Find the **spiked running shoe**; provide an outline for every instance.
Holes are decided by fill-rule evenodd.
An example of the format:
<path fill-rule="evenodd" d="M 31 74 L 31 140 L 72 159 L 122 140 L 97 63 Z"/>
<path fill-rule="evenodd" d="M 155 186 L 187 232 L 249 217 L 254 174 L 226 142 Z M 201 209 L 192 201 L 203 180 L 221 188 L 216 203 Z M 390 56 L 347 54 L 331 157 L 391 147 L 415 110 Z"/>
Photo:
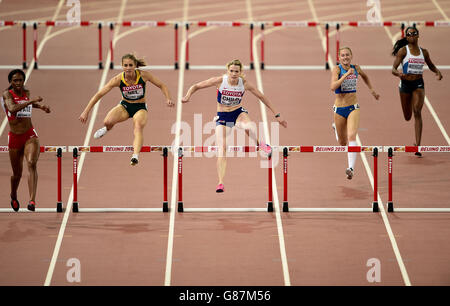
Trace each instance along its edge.
<path fill-rule="evenodd" d="M 11 198 L 11 206 L 13 209 L 13 210 L 17 212 L 18 210 L 19 212 L 20 205 L 17 199 L 13 198 L 15 199 Z"/>
<path fill-rule="evenodd" d="M 262 151 L 264 151 L 267 155 L 268 153 L 268 155 L 272 153 L 272 149 L 270 145 L 263 143 L 262 142 L 259 146 L 259 150 Z"/>
<path fill-rule="evenodd" d="M 217 184 L 216 191 L 217 193 L 221 193 L 224 192 L 224 186 L 223 184 L 219 184 L 218 186 Z"/>
<path fill-rule="evenodd" d="M 134 154 L 133 155 L 131 159 L 130 164 L 132 166 L 134 166 L 139 163 L 138 156 Z"/>
<path fill-rule="evenodd" d="M 96 139 L 98 139 L 102 137 L 107 133 L 107 128 L 105 127 L 103 127 L 101 128 L 95 132 L 94 137 Z"/>
<path fill-rule="evenodd" d="M 352 179 L 353 175 L 354 175 L 354 171 L 353 168 L 347 168 L 346 171 L 347 179 L 350 179 L 348 180 Z"/>
<path fill-rule="evenodd" d="M 34 201 L 30 201 L 27 208 L 29 209 L 27 210 L 34 211 L 35 211 L 35 207 L 36 205 Z"/>

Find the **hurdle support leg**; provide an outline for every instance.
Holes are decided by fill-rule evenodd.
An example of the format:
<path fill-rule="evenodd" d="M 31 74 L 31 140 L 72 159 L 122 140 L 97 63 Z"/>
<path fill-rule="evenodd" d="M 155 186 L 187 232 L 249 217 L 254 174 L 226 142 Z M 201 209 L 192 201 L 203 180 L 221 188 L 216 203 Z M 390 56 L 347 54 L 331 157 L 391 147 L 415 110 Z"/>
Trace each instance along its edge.
<path fill-rule="evenodd" d="M 393 201 L 392 196 L 393 198 L 392 185 L 393 163 L 393 150 L 394 149 L 390 148 L 388 150 L 388 212 L 394 212 L 394 208 Z"/>
<path fill-rule="evenodd" d="M 189 38 L 188 40 L 189 34 L 189 23 L 186 23 L 185 27 L 186 31 L 186 37 L 185 54 L 185 69 L 188 70 L 189 68 Z"/>
<path fill-rule="evenodd" d="M 184 212 L 182 196 L 182 165 L 183 149 L 180 147 L 178 150 L 178 212 Z"/>
<path fill-rule="evenodd" d="M 168 150 L 166 146 L 164 149 L 163 147 L 163 189 L 163 212 L 168 212 L 167 187 L 167 162 Z"/>
<path fill-rule="evenodd" d="M 174 41 L 175 48 L 174 53 L 175 61 L 174 65 L 174 69 L 177 70 L 179 69 L 178 58 L 178 26 L 179 28 L 178 23 L 175 23 L 174 28 L 174 35 L 175 43 Z"/>
<path fill-rule="evenodd" d="M 23 69 L 27 69 L 26 50 L 27 49 L 26 44 L 26 39 L 27 33 L 26 35 L 27 26 L 26 22 L 23 22 L 22 26 L 23 44 L 23 56 L 22 67 Z"/>
<path fill-rule="evenodd" d="M 78 150 L 79 149 L 75 148 L 73 150 L 73 198 L 72 211 L 75 212 L 79 212 L 79 209 L 77 195 L 77 177 L 78 157 Z"/>
<path fill-rule="evenodd" d="M 374 167 L 373 171 L 374 187 L 374 193 L 372 205 L 373 212 L 377 212 L 379 211 L 378 202 L 378 148 L 374 148 L 373 151 Z"/>
<path fill-rule="evenodd" d="M 62 166 L 61 162 L 62 154 L 62 149 L 60 148 L 58 148 L 57 153 L 57 181 L 58 179 L 57 186 L 57 212 L 63 212 L 62 201 Z"/>
<path fill-rule="evenodd" d="M 36 21 L 33 25 L 33 47 L 34 61 L 34 69 L 38 69 L 37 52 L 37 41 L 38 37 L 37 30 L 37 24 Z"/>
<path fill-rule="evenodd" d="M 261 62 L 260 66 L 263 71 L 265 69 L 264 58 L 264 31 L 265 27 L 264 23 L 261 23 Z"/>
<path fill-rule="evenodd" d="M 273 208 L 272 189 L 272 154 L 271 152 L 268 156 L 268 164 L 269 162 L 268 171 L 268 196 L 267 211 L 269 212 L 273 212 Z"/>
<path fill-rule="evenodd" d="M 288 155 L 288 148 L 287 147 L 283 148 L 283 182 L 284 182 L 283 186 L 284 190 L 283 203 L 283 212 L 289 212 L 288 201 L 287 195 L 288 193 L 288 182 L 287 180 L 288 166 L 287 162 L 288 163 L 287 159 Z"/>
<path fill-rule="evenodd" d="M 329 25 L 328 22 L 325 26 L 326 40 L 326 46 L 325 63 L 325 69 L 328 70 L 330 69 L 328 61 L 329 49 Z"/>
<path fill-rule="evenodd" d="M 99 57 L 99 61 L 98 65 L 99 69 L 103 69 L 103 65 L 102 50 L 102 25 L 101 21 L 98 25 L 99 40 L 98 41 Z"/>
<path fill-rule="evenodd" d="M 254 29 L 254 25 L 252 22 L 250 25 L 250 69 L 253 70 L 254 70 L 254 62 L 253 45 L 253 41 Z"/>

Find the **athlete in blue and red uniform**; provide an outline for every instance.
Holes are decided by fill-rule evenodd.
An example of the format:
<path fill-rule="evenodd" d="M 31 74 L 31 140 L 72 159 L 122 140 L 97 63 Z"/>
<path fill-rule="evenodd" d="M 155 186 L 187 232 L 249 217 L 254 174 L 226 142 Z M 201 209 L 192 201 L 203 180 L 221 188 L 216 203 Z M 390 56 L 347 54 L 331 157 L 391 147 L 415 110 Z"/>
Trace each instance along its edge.
<path fill-rule="evenodd" d="M 334 114 L 334 127 L 338 143 L 342 146 L 357 146 L 356 137 L 359 123 L 360 113 L 359 115 L 360 108 L 357 99 L 356 93 L 358 76 L 360 75 L 377 101 L 380 97 L 373 89 L 368 77 L 359 65 L 351 65 L 352 53 L 350 47 L 344 47 L 339 49 L 339 54 L 340 64 L 334 67 L 331 77 L 331 90 L 335 92 L 336 96 L 333 108 Z M 356 158 L 356 152 L 348 152 L 348 167 L 346 173 L 348 179 L 352 179 L 354 173 L 354 169 Z"/>
<path fill-rule="evenodd" d="M 253 139 L 261 149 L 270 154 L 271 148 L 267 144 L 259 143 L 257 136 L 256 127 L 251 121 L 247 111 L 241 105 L 244 94 L 247 89 L 271 110 L 277 120 L 283 127 L 287 127 L 287 122 L 281 118 L 281 114 L 276 112 L 272 104 L 267 97 L 245 79 L 242 73 L 243 66 L 239 60 L 233 60 L 227 64 L 227 74 L 222 76 L 215 77 L 202 81 L 191 86 L 182 101 L 182 103 L 188 102 L 193 94 L 199 89 L 209 88 L 213 86 L 217 88 L 217 115 L 215 119 L 216 123 L 216 141 L 221 150 L 218 157 L 217 168 L 219 181 L 215 192 L 224 192 L 224 179 L 226 168 L 225 147 L 225 138 L 234 126 L 244 129 L 249 137 Z"/>
<path fill-rule="evenodd" d="M 415 27 L 408 27 L 405 32 L 407 36 L 399 40 L 395 43 L 392 54 L 396 56 L 392 68 L 392 73 L 400 79 L 399 89 L 402 108 L 405 120 L 409 122 L 414 112 L 415 124 L 415 132 L 416 146 L 420 146 L 421 142 L 422 128 L 422 123 L 421 110 L 424 103 L 425 93 L 423 77 L 423 67 L 425 63 L 428 65 L 429 69 L 435 73 L 438 80 L 442 80 L 442 74 L 431 61 L 429 53 L 426 49 L 420 48 L 418 44 L 419 32 Z M 401 63 L 403 71 L 396 70 Z M 415 154 L 420 157 L 422 153 L 416 152 Z"/>
<path fill-rule="evenodd" d="M 145 86 L 148 81 L 160 88 L 166 99 L 166 103 L 170 107 L 174 106 L 167 86 L 149 72 L 137 69 L 138 67 L 145 66 L 145 61 L 138 59 L 132 54 L 127 54 L 122 57 L 122 62 L 123 72 L 114 77 L 99 91 L 93 96 L 79 118 L 83 124 L 88 120 L 89 113 L 96 103 L 105 95 L 115 87 L 119 87 L 122 94 L 122 99 L 120 103 L 109 112 L 104 120 L 104 126 L 95 132 L 94 138 L 100 138 L 116 124 L 132 118 L 134 123 L 134 130 L 133 153 L 130 164 L 134 166 L 139 162 L 139 156 L 143 143 L 143 130 L 147 122 L 148 112 L 145 98 L 146 94 Z"/>
<path fill-rule="evenodd" d="M 35 201 L 38 181 L 37 164 L 40 152 L 40 148 L 38 136 L 31 122 L 32 109 L 37 108 L 41 109 L 47 113 L 50 113 L 50 108 L 46 105 L 39 104 L 43 99 L 40 97 L 34 99 L 30 99 L 30 91 L 24 88 L 25 78 L 25 73 L 21 70 L 17 69 L 10 72 L 8 76 L 8 80 L 10 84 L 9 88 L 3 92 L 1 103 L 2 107 L 6 114 L 10 128 L 8 135 L 8 141 L 9 155 L 13 172 L 11 179 L 11 205 L 14 211 L 18 211 L 20 207 L 17 195 L 17 190 L 21 179 L 23 167 L 23 161 L 25 157 L 29 173 L 28 183 L 30 200 L 29 199 L 28 209 L 34 212 L 36 204 Z"/>

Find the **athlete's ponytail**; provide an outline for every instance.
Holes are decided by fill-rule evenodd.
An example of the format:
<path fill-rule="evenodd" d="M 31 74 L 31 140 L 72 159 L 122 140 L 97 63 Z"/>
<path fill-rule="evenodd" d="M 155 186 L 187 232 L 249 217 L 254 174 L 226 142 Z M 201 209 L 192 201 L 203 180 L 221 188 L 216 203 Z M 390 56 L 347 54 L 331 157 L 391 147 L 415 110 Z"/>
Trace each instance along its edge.
<path fill-rule="evenodd" d="M 144 59 L 138 58 L 137 57 L 135 54 L 130 53 L 122 56 L 122 63 L 124 59 L 129 59 L 133 60 L 137 68 L 138 67 L 146 66 L 146 63 Z"/>
<path fill-rule="evenodd" d="M 399 50 L 403 47 L 409 44 L 406 37 L 403 38 L 397 41 L 394 45 L 392 55 L 395 56 L 396 56 Z M 410 26 L 405 31 L 405 33 L 407 33 L 409 29 L 412 29 L 418 32 L 416 33 L 420 33 L 419 32 L 417 29 L 417 28 Z"/>

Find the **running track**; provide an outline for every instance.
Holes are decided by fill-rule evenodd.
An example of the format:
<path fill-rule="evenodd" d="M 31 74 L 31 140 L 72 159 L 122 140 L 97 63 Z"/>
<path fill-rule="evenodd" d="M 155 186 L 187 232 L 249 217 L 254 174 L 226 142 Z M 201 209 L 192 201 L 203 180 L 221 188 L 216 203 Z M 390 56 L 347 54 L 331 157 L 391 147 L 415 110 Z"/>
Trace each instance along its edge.
<path fill-rule="evenodd" d="M 449 213 L 443 213 L 300 213 L 296 212 L 178 213 L 173 209 L 168 213 L 72 213 L 69 208 L 65 213 L 0 213 L 0 285 L 148 285 L 154 286 L 253 285 L 263 286 L 305 285 L 450 285 Z M 81 1 L 82 20 L 238 20 L 242 21 L 295 20 L 366 20 L 366 1 L 342 1 L 338 7 L 331 1 L 228 1 L 165 1 L 150 4 L 143 0 Z M 33 121 L 43 145 L 131 145 L 132 134 L 131 121 L 119 125 L 101 140 L 93 140 L 89 125 L 80 125 L 78 116 L 98 87 L 121 70 L 60 70 L 28 69 L 28 85 L 33 96 L 41 95 L 52 108 L 50 116 L 35 110 Z M 288 129 L 279 128 L 279 145 L 336 145 L 331 127 L 333 95 L 329 90 L 330 71 L 321 70 L 299 71 L 261 70 L 245 70 L 248 80 L 258 86 L 272 100 L 288 121 Z M 160 207 L 162 200 L 162 158 L 156 153 L 143 153 L 138 167 L 129 167 L 129 154 L 87 153 L 80 164 L 79 197 L 80 207 Z M 369 207 L 373 193 L 367 170 L 359 155 L 354 180 L 346 181 L 344 174 L 347 159 L 344 154 L 293 154 L 289 158 L 289 207 Z M 216 177 L 215 158 L 184 158 L 184 207 L 265 207 L 267 199 L 267 173 L 259 166 L 261 158 L 229 158 L 224 194 L 215 194 Z M 410 145 L 414 142 L 412 122 L 404 122 L 399 101 L 396 79 L 386 69 L 366 71 L 382 99 L 375 101 L 362 84 L 357 97 L 362 107 L 359 140 L 366 145 Z M 397 207 L 449 207 L 450 158 L 448 154 L 426 154 L 421 160 L 405 152 L 394 156 L 394 202 Z M 177 133 L 177 119 L 194 127 L 194 115 L 201 116 L 203 126 L 214 117 L 214 89 L 197 92 L 190 104 L 178 105 L 176 109 L 167 108 L 158 88 L 148 87 L 149 121 L 145 131 L 145 145 L 170 145 L 182 130 Z M 98 52 L 96 27 L 75 29 L 39 27 L 39 65 L 96 65 Z M 324 65 L 324 28 L 268 29 L 265 35 L 265 65 Z M 247 66 L 250 61 L 248 28 L 200 28 L 193 25 L 189 31 L 189 65 L 223 65 L 231 59 L 240 58 Z M 115 68 L 120 68 L 119 56 L 130 51 L 145 57 L 149 65 L 173 65 L 173 27 L 141 29 L 117 27 L 114 55 Z M 355 63 L 362 65 L 391 65 L 394 58 L 389 55 L 398 28 L 356 28 L 342 27 L 340 44 L 352 46 Z M 450 5 L 444 1 L 382 1 L 383 20 L 448 20 Z M 5 1 L 0 2 L 0 20 L 66 20 L 66 1 L 40 1 L 39 7 L 30 1 Z M 176 102 L 194 82 L 221 74 L 223 70 L 184 70 L 154 70 L 154 74 L 168 85 Z M 54 207 L 56 200 L 56 159 L 53 153 L 42 153 L 38 164 L 39 180 L 37 203 L 41 207 Z M 444 79 L 438 83 L 429 71 L 425 72 L 426 95 L 447 133 L 450 129 L 448 95 L 449 81 L 448 70 L 443 70 Z M 420 28 L 420 44 L 429 50 L 435 65 L 448 65 L 449 28 Z M 11 42 L 8 48 L 3 47 L 0 65 L 21 64 L 21 38 L 20 27 L 0 27 L 2 42 Z M 423 111 L 423 145 L 450 145 L 425 105 Z M 107 95 L 99 104 L 97 115 L 91 114 L 93 131 L 100 127 L 106 114 L 119 100 L 118 90 Z M 1 154 L 1 208 L 9 208 L 9 179 L 11 171 L 7 154 Z M 71 153 L 65 153 L 63 159 L 63 206 L 71 205 Z M 379 160 L 379 195 L 384 205 L 387 200 L 386 153 L 381 153 Z M 254 97 L 248 94 L 244 102 L 254 122 L 264 122 L 265 115 Z M 381 282 L 369 283 L 366 278 L 370 258 L 377 258 L 381 264 Z M 81 265 L 81 282 L 67 282 L 68 260 L 77 258 Z M 169 204 L 174 209 L 176 202 L 174 159 L 169 155 Z M 281 163 L 278 159 L 274 180 L 275 206 L 282 202 L 282 180 Z M 22 207 L 27 205 L 26 169 L 19 191 Z M 32 58 L 32 34 L 28 31 L 28 58 Z M 6 88 L 8 69 L 0 70 L 0 78 Z M 0 145 L 7 145 L 7 126 L 0 136 Z M 104 58 L 107 52 L 108 35 L 105 30 L 103 41 Z M 334 61 L 334 37 L 332 32 L 330 61 Z M 184 63 L 184 49 L 179 47 L 180 63 Z M 185 38 L 185 31 L 180 29 L 180 46 Z M 202 141 L 211 136 L 208 130 Z"/>

